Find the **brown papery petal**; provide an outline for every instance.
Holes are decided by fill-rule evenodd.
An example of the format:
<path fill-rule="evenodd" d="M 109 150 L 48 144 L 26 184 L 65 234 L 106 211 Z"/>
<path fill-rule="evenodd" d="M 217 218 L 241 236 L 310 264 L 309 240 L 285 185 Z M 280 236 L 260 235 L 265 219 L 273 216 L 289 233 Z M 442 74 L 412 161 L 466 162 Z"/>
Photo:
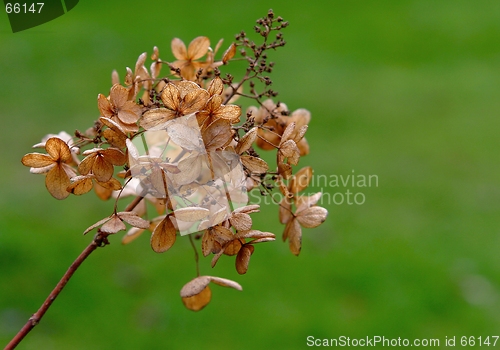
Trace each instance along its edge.
<path fill-rule="evenodd" d="M 328 212 L 324 207 L 315 206 L 304 210 L 297 214 L 297 219 L 302 226 L 308 228 L 313 228 L 318 226 L 325 221 L 328 214 Z"/>
<path fill-rule="evenodd" d="M 123 123 L 128 124 L 132 124 L 136 123 L 140 116 L 141 116 L 142 108 L 133 101 L 127 101 L 118 111 L 118 117 Z"/>
<path fill-rule="evenodd" d="M 312 167 L 308 166 L 301 169 L 290 179 L 290 183 L 289 188 L 290 192 L 295 193 L 301 192 L 303 190 L 308 187 L 313 175 L 313 171 Z"/>
<path fill-rule="evenodd" d="M 188 47 L 187 52 L 187 59 L 191 60 L 195 60 L 200 58 L 206 54 L 210 45 L 210 41 L 209 41 L 208 37 L 202 36 L 200 36 L 192 40 Z"/>
<path fill-rule="evenodd" d="M 268 169 L 268 165 L 263 159 L 247 155 L 245 155 L 240 157 L 242 163 L 249 171 L 253 173 L 260 174 L 265 173 Z"/>
<path fill-rule="evenodd" d="M 106 182 L 110 180 L 113 175 L 114 170 L 113 165 L 106 161 L 102 155 L 96 155 L 94 163 L 92 167 L 92 171 L 95 176 L 97 181 L 102 182 Z"/>
<path fill-rule="evenodd" d="M 297 256 L 299 255 L 301 248 L 302 233 L 302 229 L 297 221 L 298 220 L 293 219 L 295 220 L 290 221 L 290 228 L 288 233 L 289 237 L 289 248 L 292 253 Z"/>
<path fill-rule="evenodd" d="M 176 238 L 176 231 L 174 226 L 169 216 L 166 216 L 155 228 L 152 234 L 150 243 L 153 250 L 158 253 L 162 253 L 165 252 L 172 247 L 175 242 Z"/>
<path fill-rule="evenodd" d="M 184 98 L 182 106 L 182 113 L 185 115 L 191 114 L 200 111 L 204 107 L 207 102 L 209 95 L 207 91 L 203 89 L 196 89 L 189 92 Z"/>
<path fill-rule="evenodd" d="M 39 168 L 41 168 L 49 166 L 53 164 L 55 164 L 53 159 L 49 156 L 45 154 L 37 153 L 31 153 L 24 156 L 21 161 L 23 165 L 30 167 Z"/>
<path fill-rule="evenodd" d="M 87 193 L 92 189 L 93 185 L 92 180 L 90 177 L 86 176 L 79 176 L 72 179 L 73 182 L 68 186 L 67 191 L 76 195 L 81 195 Z"/>
<path fill-rule="evenodd" d="M 146 111 L 143 115 L 139 123 L 141 127 L 147 130 L 160 130 L 166 128 L 165 123 L 175 118 L 176 114 L 173 111 L 166 108 L 157 108 Z"/>
<path fill-rule="evenodd" d="M 203 110 L 210 111 L 212 112 L 217 110 L 221 105 L 223 101 L 223 97 L 219 95 L 215 95 L 211 97 L 210 97 Z"/>
<path fill-rule="evenodd" d="M 55 137 L 49 138 L 46 142 L 45 147 L 48 154 L 55 160 L 60 160 L 65 163 L 69 163 L 72 159 L 71 152 L 68 146 L 62 139 Z"/>
<path fill-rule="evenodd" d="M 269 238 L 274 239 L 275 237 L 274 233 L 269 232 L 265 232 L 258 230 L 247 230 L 249 231 L 244 231 L 238 232 L 237 237 L 240 238 Z"/>
<path fill-rule="evenodd" d="M 161 99 L 164 104 L 166 108 L 173 110 L 177 110 L 179 106 L 180 98 L 180 93 L 178 89 L 174 84 L 170 83 L 168 83 L 162 91 L 161 95 Z"/>
<path fill-rule="evenodd" d="M 120 166 L 124 164 L 127 160 L 127 156 L 120 150 L 116 148 L 107 148 L 101 152 L 104 156 L 106 160 L 106 161 L 116 166 Z"/>
<path fill-rule="evenodd" d="M 51 195 L 55 198 L 60 200 L 68 197 L 70 193 L 66 190 L 70 184 L 70 180 L 67 174 L 62 167 L 63 166 L 58 165 L 53 168 L 47 173 L 45 181 L 46 187 Z"/>
<path fill-rule="evenodd" d="M 128 90 L 124 87 L 119 84 L 114 84 L 116 85 L 113 85 L 110 91 L 110 101 L 114 107 L 119 108 L 120 108 L 127 102 L 128 96 Z"/>
<path fill-rule="evenodd" d="M 252 245 L 244 245 L 237 255 L 235 263 L 237 272 L 240 274 L 244 274 L 247 272 L 250 259 L 250 258 L 254 251 L 254 246 Z"/>
<path fill-rule="evenodd" d="M 230 124 L 228 120 L 224 119 L 218 119 L 210 124 L 205 130 L 202 134 L 202 137 L 207 151 L 213 150 L 221 147 L 225 145 L 232 136 Z"/>
<path fill-rule="evenodd" d="M 238 122 L 241 114 L 241 109 L 239 106 L 235 105 L 226 105 L 221 107 L 216 116 L 220 118 L 222 118 L 230 120 L 233 124 Z"/>
<path fill-rule="evenodd" d="M 102 116 L 107 117 L 111 117 L 115 114 L 114 113 L 112 106 L 106 96 L 99 94 L 98 97 L 98 108 Z"/>
<path fill-rule="evenodd" d="M 250 216 L 248 214 L 244 213 L 233 213 L 230 218 L 230 222 L 235 229 L 239 231 L 241 231 L 250 230 L 252 226 L 252 220 Z"/>
<path fill-rule="evenodd" d="M 105 182 L 100 182 L 96 181 L 95 187 L 94 187 L 99 198 L 105 200 L 109 199 L 112 193 L 112 191 L 116 191 L 121 189 L 122 187 L 120 182 L 114 178 L 112 177 L 109 181 Z"/>
<path fill-rule="evenodd" d="M 122 221 L 117 215 L 113 215 L 112 218 L 103 225 L 100 230 L 103 232 L 111 234 L 116 233 L 120 231 L 127 229 L 125 225 Z"/>
<path fill-rule="evenodd" d="M 257 127 L 254 127 L 248 131 L 239 141 L 235 149 L 236 153 L 240 154 L 240 155 L 248 150 L 252 145 L 255 141 L 257 137 L 257 133 L 258 129 Z"/>
<path fill-rule="evenodd" d="M 214 245 L 215 243 L 214 236 L 211 229 L 206 229 L 203 235 L 202 240 L 202 252 L 204 257 L 208 256 L 209 254 L 214 252 Z"/>
<path fill-rule="evenodd" d="M 195 295 L 188 297 L 182 297 L 183 304 L 184 304 L 187 309 L 194 311 L 198 311 L 202 309 L 210 302 L 211 298 L 211 291 L 208 285 L 201 291 L 201 292 Z"/>
<path fill-rule="evenodd" d="M 233 42 L 228 49 L 224 52 L 222 60 L 225 65 L 229 60 L 233 58 L 236 52 L 236 46 Z"/>
<path fill-rule="evenodd" d="M 219 77 L 215 77 L 210 83 L 207 90 L 210 95 L 210 96 L 217 95 L 222 95 L 222 94 L 224 90 L 224 85 L 221 78 Z"/>
<path fill-rule="evenodd" d="M 143 219 L 133 212 L 120 212 L 116 214 L 122 219 L 122 220 L 135 227 L 145 229 L 149 228 L 150 224 L 151 223 L 147 220 Z"/>
<path fill-rule="evenodd" d="M 291 137 L 295 130 L 295 126 L 296 124 L 297 123 L 293 122 L 289 124 L 288 125 L 285 129 L 281 137 L 280 144 L 280 146 L 285 142 L 291 139 Z"/>
<path fill-rule="evenodd" d="M 184 43 L 181 39 L 178 38 L 174 38 L 171 43 L 171 46 L 172 52 L 175 58 L 179 60 L 185 60 L 187 56 L 187 52 L 186 47 Z"/>

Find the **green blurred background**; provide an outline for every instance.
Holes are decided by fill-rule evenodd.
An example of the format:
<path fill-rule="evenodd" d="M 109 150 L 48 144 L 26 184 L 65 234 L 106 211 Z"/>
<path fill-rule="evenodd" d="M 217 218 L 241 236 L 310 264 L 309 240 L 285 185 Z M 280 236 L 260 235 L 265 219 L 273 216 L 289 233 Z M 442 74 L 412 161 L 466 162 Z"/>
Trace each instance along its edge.
<path fill-rule="evenodd" d="M 208 258 L 200 260 L 202 273 L 234 279 L 243 285 L 243 292 L 214 286 L 212 302 L 198 314 L 184 309 L 179 296 L 180 287 L 196 275 L 189 241 L 181 238 L 167 254 L 152 253 L 147 234 L 126 247 L 120 244 L 121 234 L 111 238 L 111 245 L 97 251 L 84 263 L 40 323 L 20 345 L 20 349 L 121 349 L 202 348 L 206 349 L 305 348 L 307 335 L 319 338 L 382 336 L 389 338 L 439 338 L 443 347 L 445 337 L 500 335 L 500 158 L 500 1 L 431 0 L 415 1 L 211 1 L 206 3 L 122 0 L 118 1 L 81 1 L 70 13 L 41 26 L 12 35 L 6 14 L 0 15 L 0 110 L 4 130 L 1 136 L 0 209 L 0 343 L 6 344 L 39 306 L 74 259 L 93 237 L 80 235 L 85 228 L 111 212 L 111 202 L 101 202 L 92 194 L 59 202 L 46 193 L 42 176 L 32 175 L 19 161 L 44 134 L 86 129 L 98 115 L 96 94 L 109 92 L 111 71 L 116 68 L 123 78 L 126 66 L 134 67 L 138 55 L 158 45 L 162 58 L 171 59 L 170 40 L 178 36 L 187 43 L 199 34 L 209 36 L 213 44 L 224 37 L 226 47 L 241 29 L 250 33 L 256 19 L 265 15 L 270 7 L 291 23 L 284 33 L 289 44 L 269 56 L 276 62 L 273 87 L 290 109 L 307 108 L 313 113 L 307 137 L 312 151 L 299 165 L 311 165 L 317 175 L 377 174 L 378 188 L 323 188 L 324 193 L 363 192 L 367 201 L 362 205 L 322 203 L 330 212 L 327 220 L 320 228 L 304 231 L 302 255 L 294 257 L 280 240 L 257 246 L 247 274 L 239 277 L 234 268 L 234 258 L 224 256 L 213 271 Z M 255 227 L 282 235 L 276 208 L 269 206 L 255 218 Z"/>

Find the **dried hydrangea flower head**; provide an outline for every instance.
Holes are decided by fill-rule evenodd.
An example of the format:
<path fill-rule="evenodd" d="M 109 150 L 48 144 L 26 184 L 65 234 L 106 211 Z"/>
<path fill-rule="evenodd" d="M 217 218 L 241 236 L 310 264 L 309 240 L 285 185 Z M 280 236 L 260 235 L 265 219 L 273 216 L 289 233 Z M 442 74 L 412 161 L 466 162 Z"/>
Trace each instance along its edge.
<path fill-rule="evenodd" d="M 23 157 L 22 164 L 31 167 L 31 172 L 46 175 L 45 183 L 50 194 L 57 199 L 64 199 L 71 194 L 82 195 L 94 188 L 100 199 L 114 198 L 114 204 L 108 216 L 86 228 L 85 233 L 96 229 L 100 244 L 107 244 L 109 235 L 128 230 L 121 243 L 128 244 L 145 231 L 151 232 L 151 247 L 157 254 L 170 250 L 178 238 L 189 239 L 196 253 L 200 247 L 203 257 L 212 255 L 212 268 L 222 256 L 234 256 L 236 271 L 245 275 L 257 244 L 274 241 L 274 233 L 254 228 L 253 214 L 260 210 L 260 203 L 249 203 L 249 191 L 256 191 L 263 196 L 273 193 L 282 195 L 282 199 L 276 202 L 279 221 L 285 225 L 283 239 L 288 240 L 291 253 L 298 255 L 301 249 L 302 228 L 314 228 L 326 220 L 327 210 L 317 205 L 322 194 L 303 195 L 312 178 L 312 168 L 307 166 L 295 172 L 301 157 L 310 153 L 309 146 L 304 136 L 311 120 L 310 112 L 302 108 L 291 112 L 286 104 L 275 100 L 278 92 L 271 90 L 272 81 L 268 75 L 273 69 L 275 63 L 268 61 L 268 51 L 285 46 L 282 31 L 289 24 L 271 11 L 258 21 L 254 31 L 262 39 L 260 44 L 252 40 L 242 31 L 217 61 L 217 53 L 222 41 L 212 50 L 208 37 L 198 36 L 186 46 L 182 40 L 174 38 L 171 43 L 173 60 L 163 60 L 157 47 L 152 50 L 150 69 L 146 68 L 147 54 L 140 54 L 133 71 L 127 67 L 123 83 L 115 70 L 112 75 L 112 85 L 108 95 L 99 94 L 97 100 L 98 120 L 85 132 L 76 132 L 74 138 L 66 134 L 53 135 L 37 145 L 45 148 L 47 154 L 31 153 Z M 208 284 L 212 283 L 241 290 L 238 283 L 218 277 L 200 275 L 196 258 L 198 276 L 184 286 L 181 291 L 182 302 L 191 310 L 199 310 L 210 302 L 211 294 Z M 229 73 L 222 75 L 221 69 L 230 71 L 232 61 L 238 53 L 248 63 L 242 79 L 238 81 Z M 235 101 L 237 97 L 252 100 L 256 106 L 249 107 L 244 115 Z M 268 163 L 257 154 L 257 149 L 276 152 L 275 163 Z M 118 211 L 117 206 L 129 202 L 125 210 Z M 161 71 L 166 65 L 169 70 L 163 77 Z"/>

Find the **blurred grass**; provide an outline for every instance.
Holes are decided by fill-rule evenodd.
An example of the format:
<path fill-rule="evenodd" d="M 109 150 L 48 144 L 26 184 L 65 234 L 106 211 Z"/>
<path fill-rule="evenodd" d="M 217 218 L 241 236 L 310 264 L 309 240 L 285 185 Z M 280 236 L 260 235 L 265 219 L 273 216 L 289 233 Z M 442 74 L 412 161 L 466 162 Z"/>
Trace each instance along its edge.
<path fill-rule="evenodd" d="M 324 175 L 375 174 L 379 179 L 379 187 L 347 189 L 366 194 L 366 203 L 360 206 L 323 203 L 331 214 L 320 228 L 304 231 L 302 254 L 296 259 L 280 241 L 258 245 L 246 276 L 237 276 L 232 258 L 222 259 L 213 271 L 206 258 L 201 261 L 202 272 L 236 280 L 244 286 L 243 293 L 214 286 L 212 303 L 200 313 L 185 311 L 178 294 L 182 285 L 196 275 L 188 240 L 179 240 L 171 251 L 161 256 L 152 252 L 146 235 L 127 247 L 119 244 L 120 237 L 112 237 L 112 244 L 94 254 L 85 262 L 41 322 L 27 337 L 19 349 L 261 348 L 304 348 L 307 336 L 332 338 L 344 335 L 353 338 L 374 335 L 414 339 L 497 335 L 500 324 L 500 257 L 499 253 L 500 164 L 498 160 L 500 119 L 500 3 L 491 1 L 388 1 L 383 3 L 342 1 L 298 3 L 286 1 L 214 2 L 198 7 L 190 3 L 130 1 L 81 2 L 71 12 L 42 26 L 12 35 L 5 14 L 0 26 L 0 108 L 3 124 L 0 182 L 0 342 L 7 343 L 41 303 L 91 237 L 82 237 L 80 231 L 109 213 L 110 203 L 99 202 L 91 195 L 59 201 L 52 199 L 43 186 L 43 177 L 31 175 L 19 160 L 44 134 L 86 128 L 98 115 L 96 95 L 109 92 L 111 70 L 117 69 L 123 78 L 126 66 L 133 66 L 138 55 L 157 44 L 163 57 L 170 57 L 170 40 L 177 36 L 188 42 L 197 35 L 208 35 L 213 43 L 224 37 L 226 46 L 240 29 L 250 32 L 255 19 L 264 15 L 270 6 L 292 24 L 284 31 L 288 44 L 270 57 L 275 62 L 274 87 L 290 109 L 309 108 L 313 116 L 307 136 L 312 152 L 300 161 Z M 256 217 L 255 227 L 281 234 L 276 208 L 266 209 Z M 343 187 L 322 189 L 330 194 L 347 191 Z"/>

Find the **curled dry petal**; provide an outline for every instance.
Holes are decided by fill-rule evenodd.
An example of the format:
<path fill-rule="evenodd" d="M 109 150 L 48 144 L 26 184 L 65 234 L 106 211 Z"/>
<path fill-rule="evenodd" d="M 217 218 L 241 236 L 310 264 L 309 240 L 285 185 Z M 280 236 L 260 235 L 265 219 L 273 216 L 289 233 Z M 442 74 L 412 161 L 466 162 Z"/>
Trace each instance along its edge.
<path fill-rule="evenodd" d="M 209 276 L 200 276 L 188 282 L 181 290 L 180 295 L 184 304 L 189 309 L 195 311 L 201 310 L 205 306 L 208 304 L 211 298 L 211 292 L 208 286 L 210 282 L 226 287 L 230 287 L 241 291 L 242 289 L 241 285 L 234 281 L 222 278 Z"/>
<path fill-rule="evenodd" d="M 222 60 L 224 64 L 225 64 L 234 57 L 234 56 L 236 52 L 236 46 L 233 42 L 228 49 L 224 52 Z"/>

